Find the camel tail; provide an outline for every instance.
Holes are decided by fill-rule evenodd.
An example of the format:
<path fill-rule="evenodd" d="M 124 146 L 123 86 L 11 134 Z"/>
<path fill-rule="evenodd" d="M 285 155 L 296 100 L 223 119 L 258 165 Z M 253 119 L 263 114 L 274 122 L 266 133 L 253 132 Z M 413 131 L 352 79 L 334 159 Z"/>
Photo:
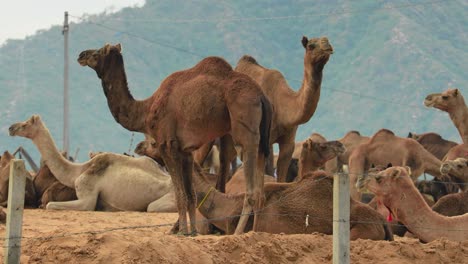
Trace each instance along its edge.
<path fill-rule="evenodd" d="M 273 112 L 272 107 L 268 99 L 263 95 L 261 99 L 262 107 L 262 117 L 260 125 L 260 138 L 259 151 L 264 154 L 265 157 L 267 157 L 271 154 L 270 151 L 270 133 L 272 118 L 272 114 Z"/>
<path fill-rule="evenodd" d="M 384 225 L 385 237 L 384 239 L 388 241 L 394 241 L 393 232 L 388 222 L 386 222 L 382 225 Z"/>

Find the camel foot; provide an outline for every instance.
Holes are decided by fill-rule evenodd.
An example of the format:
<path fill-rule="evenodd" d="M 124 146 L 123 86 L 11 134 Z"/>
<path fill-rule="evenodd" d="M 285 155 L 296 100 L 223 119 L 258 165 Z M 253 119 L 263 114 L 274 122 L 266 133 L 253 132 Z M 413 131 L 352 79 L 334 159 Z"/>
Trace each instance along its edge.
<path fill-rule="evenodd" d="M 174 223 L 174 224 L 170 231 L 170 234 L 178 234 L 179 232 L 179 222 L 178 219 L 176 223 Z"/>
<path fill-rule="evenodd" d="M 190 237 L 188 236 L 194 237 L 198 235 L 196 231 L 193 231 L 189 233 L 184 233 L 180 231 L 175 235 L 180 236 Z"/>

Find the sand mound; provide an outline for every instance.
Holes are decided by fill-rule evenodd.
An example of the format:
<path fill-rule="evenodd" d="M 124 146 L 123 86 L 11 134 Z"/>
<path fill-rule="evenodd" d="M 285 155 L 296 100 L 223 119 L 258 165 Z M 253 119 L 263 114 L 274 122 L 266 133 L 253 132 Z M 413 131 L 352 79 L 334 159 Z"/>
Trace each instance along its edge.
<path fill-rule="evenodd" d="M 250 233 L 240 236 L 212 236 L 182 237 L 166 234 L 177 217 L 176 214 L 156 214 L 129 212 L 118 212 L 112 213 L 98 212 L 50 211 L 38 210 L 25 210 L 24 220 L 21 263 L 258 263 L 332 263 L 332 237 L 324 234 L 300 235 L 276 235 L 264 233 Z M 361 240 L 351 241 L 351 259 L 352 263 L 455 263 L 466 263 L 468 256 L 468 241 L 458 242 L 439 240 L 424 245 L 414 238 L 396 238 L 396 242 Z M 5 228 L 1 225 L 0 233 L 4 238 Z M 3 259 L 3 249 L 0 254 Z"/>

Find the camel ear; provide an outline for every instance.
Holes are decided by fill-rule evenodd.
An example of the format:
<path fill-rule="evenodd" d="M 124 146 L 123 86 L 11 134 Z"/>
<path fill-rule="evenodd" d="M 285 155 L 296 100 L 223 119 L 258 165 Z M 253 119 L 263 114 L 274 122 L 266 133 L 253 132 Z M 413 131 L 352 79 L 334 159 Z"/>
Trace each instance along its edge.
<path fill-rule="evenodd" d="M 412 171 L 410 167 L 408 166 L 403 167 L 407 170 L 409 177 L 412 173 Z"/>
<path fill-rule="evenodd" d="M 122 52 L 122 47 L 120 43 L 116 44 L 115 46 L 121 54 Z"/>
<path fill-rule="evenodd" d="M 305 49 L 307 47 L 308 39 L 306 36 L 303 36 L 302 40 L 302 44 Z"/>
<path fill-rule="evenodd" d="M 394 169 L 392 174 L 391 176 L 393 179 L 399 177 L 401 174 L 401 170 L 396 168 L 397 169 Z"/>
<path fill-rule="evenodd" d="M 303 148 L 307 148 L 308 149 L 310 147 L 311 141 L 310 139 L 306 139 L 303 144 Z"/>
<path fill-rule="evenodd" d="M 455 89 L 453 94 L 455 97 L 458 96 L 459 92 L 459 90 L 457 89 Z"/>
<path fill-rule="evenodd" d="M 102 50 L 103 55 L 108 55 L 110 52 L 111 47 L 112 47 L 111 45 L 107 43 L 107 45 L 106 43 Z"/>
<path fill-rule="evenodd" d="M 388 163 L 386 168 L 388 168 L 393 167 L 392 163 Z"/>
<path fill-rule="evenodd" d="M 411 132 L 409 132 L 407 138 L 413 138 L 413 133 Z"/>
<path fill-rule="evenodd" d="M 40 119 L 40 116 L 38 115 L 32 115 L 30 119 L 32 124 L 33 124 L 37 123 Z"/>
<path fill-rule="evenodd" d="M 373 163 L 371 163 L 371 168 L 375 168 L 375 164 Z"/>

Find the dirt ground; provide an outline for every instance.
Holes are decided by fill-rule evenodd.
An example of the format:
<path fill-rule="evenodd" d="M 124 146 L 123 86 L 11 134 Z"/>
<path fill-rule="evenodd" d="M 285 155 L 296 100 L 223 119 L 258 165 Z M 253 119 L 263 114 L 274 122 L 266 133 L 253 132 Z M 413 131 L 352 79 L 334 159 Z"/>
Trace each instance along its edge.
<path fill-rule="evenodd" d="M 176 214 L 166 214 L 127 212 L 88 212 L 66 211 L 47 211 L 39 209 L 26 209 L 24 215 L 21 263 L 191 263 L 332 263 L 332 236 L 320 234 L 304 235 L 278 235 L 251 232 L 240 236 L 213 236 L 182 237 L 167 234 L 176 218 Z M 417 239 L 396 237 L 396 241 L 381 241 L 359 240 L 351 242 L 351 263 L 358 263 L 468 263 L 468 241 L 454 242 L 443 239 L 426 244 L 420 243 Z M 0 236 L 5 237 L 5 228 L 2 224 L 0 228 Z M 3 259 L 4 248 L 0 253 Z"/>

